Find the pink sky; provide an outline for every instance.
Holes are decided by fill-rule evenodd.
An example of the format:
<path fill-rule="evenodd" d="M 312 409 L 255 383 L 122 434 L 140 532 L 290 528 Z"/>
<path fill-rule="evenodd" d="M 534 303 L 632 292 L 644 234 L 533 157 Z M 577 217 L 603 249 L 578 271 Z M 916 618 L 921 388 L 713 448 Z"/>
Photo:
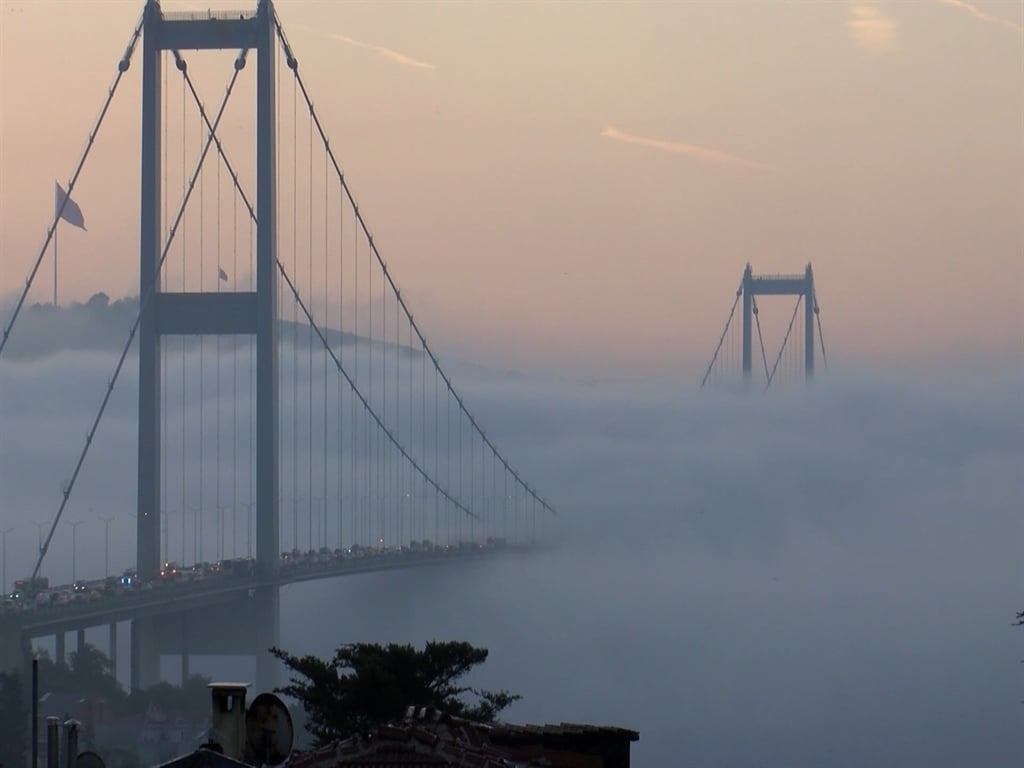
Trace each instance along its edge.
<path fill-rule="evenodd" d="M 1024 5 L 1018 2 L 808 3 L 346 3 L 281 1 L 276 4 L 320 113 L 382 251 L 418 318 L 441 351 L 474 351 L 490 362 L 606 373 L 683 373 L 708 360 L 747 260 L 760 272 L 792 272 L 813 261 L 832 360 L 879 366 L 900 357 L 915 365 L 947 360 L 999 365 L 1022 360 L 1024 263 Z M 0 0 L 0 293 L 10 295 L 21 287 L 52 215 L 54 178 L 68 180 L 142 3 L 133 0 L 84 3 Z M 134 62 L 75 193 L 90 231 L 60 228 L 61 300 L 81 300 L 101 289 L 116 297 L 137 291 L 139 70 Z M 230 68 L 231 55 L 186 53 L 208 106 L 217 104 Z M 225 143 L 246 158 L 251 82 L 225 120 Z M 47 260 L 32 299 L 49 301 L 53 268 Z M 765 321 L 785 324 L 788 304 L 763 304 Z M 283 119 L 291 120 L 291 87 L 282 85 Z M 180 79 L 167 89 L 180 120 Z M 167 0 L 165 11 L 201 7 Z M 248 2 L 211 3 L 216 9 L 248 6 Z"/>

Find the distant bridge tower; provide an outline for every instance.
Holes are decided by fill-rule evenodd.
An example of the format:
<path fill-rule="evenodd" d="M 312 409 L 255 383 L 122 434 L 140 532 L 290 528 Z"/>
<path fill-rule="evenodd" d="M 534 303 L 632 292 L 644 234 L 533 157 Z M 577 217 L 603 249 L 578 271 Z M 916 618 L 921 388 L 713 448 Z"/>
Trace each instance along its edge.
<path fill-rule="evenodd" d="M 160 568 L 161 542 L 161 360 L 161 336 L 186 334 L 197 335 L 251 334 L 256 336 L 256 547 L 258 568 L 265 578 L 274 578 L 278 564 L 278 368 L 276 336 L 277 267 L 276 238 L 277 212 L 275 110 L 275 16 L 271 0 L 259 0 L 256 12 L 164 16 L 157 0 L 147 0 L 143 25 L 140 286 L 141 318 L 139 336 L 140 345 L 138 450 L 137 567 L 142 579 L 156 578 Z M 162 50 L 239 50 L 235 68 L 243 69 L 248 51 L 256 52 L 256 117 L 257 191 L 256 292 L 161 292 L 159 277 L 162 244 L 161 199 L 161 112 Z M 151 302 L 144 299 L 152 292 L 156 293 Z"/>
<path fill-rule="evenodd" d="M 801 366 L 804 380 L 813 378 L 815 367 L 815 342 L 820 346 L 822 361 L 827 369 L 827 360 L 812 267 L 808 262 L 803 275 L 755 275 L 749 263 L 745 268 L 724 328 L 700 384 L 701 389 L 714 377 L 714 382 L 727 381 L 731 378 L 741 379 L 747 388 L 751 385 L 755 374 L 754 337 L 756 331 L 760 352 L 760 362 L 764 367 L 764 386 L 766 390 L 786 371 L 799 378 Z M 765 345 L 757 299 L 757 295 L 796 296 L 796 301 L 777 354 L 773 354 L 774 363 L 770 363 Z M 801 302 L 803 306 L 803 360 L 801 364 L 798 348 L 789 345 L 790 338 L 797 323 Z M 737 334 L 733 320 L 742 298 L 742 329 Z"/>
<path fill-rule="evenodd" d="M 804 306 L 804 371 L 806 379 L 811 379 L 814 371 L 814 324 L 816 304 L 812 266 L 808 262 L 804 275 L 783 275 L 755 276 L 749 263 L 745 268 L 742 284 L 743 310 L 742 327 L 742 368 L 744 379 L 749 380 L 752 375 L 753 330 L 752 325 L 755 299 L 756 295 L 784 295 L 802 297 Z"/>

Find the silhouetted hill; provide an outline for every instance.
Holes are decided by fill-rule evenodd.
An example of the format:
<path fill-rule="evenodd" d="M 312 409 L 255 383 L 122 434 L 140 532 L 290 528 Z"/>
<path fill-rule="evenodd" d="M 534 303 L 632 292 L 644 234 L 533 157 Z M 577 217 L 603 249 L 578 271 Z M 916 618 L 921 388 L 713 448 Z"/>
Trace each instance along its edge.
<path fill-rule="evenodd" d="M 86 302 L 57 307 L 51 304 L 34 304 L 25 306 L 12 332 L 4 357 L 13 360 L 30 360 L 39 359 L 67 350 L 105 350 L 117 353 L 122 349 L 138 313 L 138 298 L 133 296 L 111 302 L 107 295 L 101 292 L 94 295 Z M 294 343 L 301 348 L 308 348 L 310 342 L 320 349 L 321 341 L 310 332 L 308 325 L 281 320 L 279 331 L 282 343 Z M 332 347 L 366 341 L 365 337 L 361 337 L 331 329 L 322 329 Z M 197 336 L 184 337 L 187 345 L 197 344 Z M 9 322 L 11 307 L 3 312 L 4 323 Z M 133 344 L 133 354 L 137 347 Z"/>

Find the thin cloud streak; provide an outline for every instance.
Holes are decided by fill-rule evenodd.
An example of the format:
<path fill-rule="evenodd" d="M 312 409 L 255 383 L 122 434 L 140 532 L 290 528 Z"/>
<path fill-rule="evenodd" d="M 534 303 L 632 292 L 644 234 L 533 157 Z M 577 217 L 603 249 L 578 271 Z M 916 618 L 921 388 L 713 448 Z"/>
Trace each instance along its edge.
<path fill-rule="evenodd" d="M 434 64 L 418 60 L 406 55 L 388 48 L 368 43 L 340 34 L 330 33 L 328 36 L 332 39 L 357 47 L 362 48 L 376 52 L 381 56 L 397 63 L 416 68 L 434 70 L 435 68 Z"/>
<path fill-rule="evenodd" d="M 657 150 L 691 157 L 714 164 L 735 167 L 740 167 L 764 170 L 771 170 L 769 166 L 712 149 L 684 143 L 656 139 L 623 132 L 612 126 L 608 126 L 601 132 L 600 136 L 616 141 Z"/>
<path fill-rule="evenodd" d="M 1024 26 L 1010 20 L 998 17 L 986 12 L 971 4 L 962 0 L 936 0 L 939 4 L 959 9 L 968 13 L 978 20 L 1003 26 L 1018 32 L 1024 31 Z"/>

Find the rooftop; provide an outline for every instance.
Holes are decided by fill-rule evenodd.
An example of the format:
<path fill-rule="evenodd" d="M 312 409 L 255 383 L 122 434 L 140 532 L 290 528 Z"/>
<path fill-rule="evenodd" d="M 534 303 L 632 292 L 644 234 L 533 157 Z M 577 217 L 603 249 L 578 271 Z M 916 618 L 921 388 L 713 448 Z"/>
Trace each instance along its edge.
<path fill-rule="evenodd" d="M 421 708 L 409 708 L 403 720 L 377 727 L 366 733 L 314 750 L 292 754 L 288 768 L 345 768 L 444 766 L 482 768 L 507 768 L 511 766 L 549 766 L 553 768 L 624 768 L 629 765 L 629 744 L 639 739 L 639 732 L 623 728 L 567 723 L 543 725 L 481 724 Z"/>

